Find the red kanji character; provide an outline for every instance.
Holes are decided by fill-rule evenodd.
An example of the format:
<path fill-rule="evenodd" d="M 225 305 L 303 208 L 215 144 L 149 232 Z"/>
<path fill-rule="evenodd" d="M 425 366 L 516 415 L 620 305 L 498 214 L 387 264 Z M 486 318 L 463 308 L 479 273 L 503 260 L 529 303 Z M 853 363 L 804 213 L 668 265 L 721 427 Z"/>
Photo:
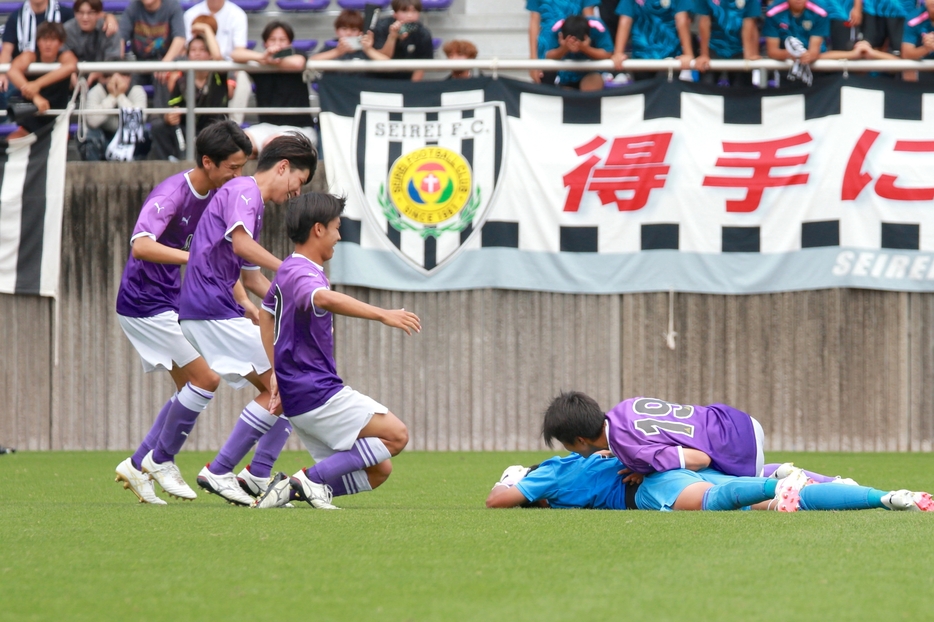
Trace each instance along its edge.
<path fill-rule="evenodd" d="M 861 170 L 870 149 L 881 132 L 866 129 L 863 133 L 857 143 L 849 159 L 845 170 L 841 195 L 842 200 L 855 200 L 861 192 L 872 180 L 872 176 Z M 878 196 L 888 199 L 902 201 L 927 201 L 934 200 L 934 188 L 904 188 L 896 185 L 897 175 L 883 174 L 876 180 L 875 191 Z M 901 140 L 896 142 L 893 150 L 897 152 L 934 152 L 934 141 L 921 141 Z"/>
<path fill-rule="evenodd" d="M 627 137 L 619 137 L 614 139 L 603 167 L 597 168 L 601 158 L 593 154 L 580 165 L 563 177 L 564 186 L 570 188 L 563 211 L 577 212 L 585 191 L 596 192 L 603 206 L 615 202 L 620 211 L 633 211 L 643 208 L 647 203 L 650 192 L 654 189 L 664 187 L 669 167 L 664 162 L 671 139 L 671 132 Z M 606 144 L 607 140 L 599 136 L 574 150 L 579 157 L 591 153 Z M 633 192 L 629 198 L 621 198 L 618 193 L 626 191 Z"/>
<path fill-rule="evenodd" d="M 806 132 L 792 137 L 768 141 L 744 143 L 723 142 L 724 153 L 755 153 L 759 156 L 755 158 L 718 158 L 715 166 L 734 168 L 750 168 L 754 171 L 751 177 L 731 177 L 705 176 L 702 186 L 712 187 L 747 188 L 746 198 L 739 200 L 726 200 L 727 212 L 751 212 L 758 209 L 765 188 L 807 184 L 809 174 L 805 173 L 782 176 L 770 176 L 771 169 L 775 167 L 784 167 L 804 164 L 808 161 L 809 155 L 789 156 L 778 156 L 778 150 L 807 143 L 812 140 L 810 134 Z"/>

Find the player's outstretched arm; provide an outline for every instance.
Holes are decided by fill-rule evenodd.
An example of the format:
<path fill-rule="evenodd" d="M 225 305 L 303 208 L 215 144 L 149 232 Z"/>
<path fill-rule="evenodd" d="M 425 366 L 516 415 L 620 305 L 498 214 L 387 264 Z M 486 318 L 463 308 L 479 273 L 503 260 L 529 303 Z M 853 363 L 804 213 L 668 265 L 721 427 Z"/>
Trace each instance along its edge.
<path fill-rule="evenodd" d="M 189 256 L 189 252 L 166 246 L 147 236 L 141 236 L 134 240 L 132 246 L 132 256 L 137 259 L 153 263 L 166 264 L 183 265 L 187 264 Z"/>
<path fill-rule="evenodd" d="M 498 509 L 515 507 L 519 507 L 529 502 L 521 491 L 514 486 L 508 486 L 501 484 L 496 484 L 493 488 L 487 498 L 486 503 L 486 507 L 492 509 Z"/>
<path fill-rule="evenodd" d="M 282 262 L 259 244 L 252 237 L 242 226 L 237 226 L 230 234 L 234 253 L 248 262 L 254 265 L 274 271 L 278 270 Z M 254 291 L 258 296 L 265 296 L 265 291 L 261 294 Z"/>
<path fill-rule="evenodd" d="M 316 307 L 336 314 L 370 320 L 375 320 L 392 327 L 401 329 L 407 333 L 420 332 L 421 327 L 418 316 L 403 309 L 397 310 L 388 310 L 373 306 L 341 293 L 326 289 L 320 289 L 315 292 L 313 302 Z"/>
<path fill-rule="evenodd" d="M 684 464 L 684 468 L 694 471 L 697 471 L 708 467 L 711 461 L 710 456 L 704 452 L 698 450 L 687 448 L 683 448 Z"/>

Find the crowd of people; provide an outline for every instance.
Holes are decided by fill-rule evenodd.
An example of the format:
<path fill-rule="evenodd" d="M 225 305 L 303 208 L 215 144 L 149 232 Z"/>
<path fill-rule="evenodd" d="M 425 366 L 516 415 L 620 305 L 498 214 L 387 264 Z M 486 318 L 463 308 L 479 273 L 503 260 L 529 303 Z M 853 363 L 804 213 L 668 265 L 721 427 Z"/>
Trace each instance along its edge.
<path fill-rule="evenodd" d="M 0 63 L 12 63 L 9 72 L 0 75 L 0 112 L 9 110 L 7 122 L 17 124 L 9 137 L 18 138 L 54 120 L 36 113 L 64 107 L 78 85 L 76 62 L 127 61 L 223 60 L 278 67 L 277 73 L 197 72 L 195 78 L 196 107 L 231 108 L 230 114 L 199 114 L 195 125 L 199 130 L 220 117 L 242 123 L 252 97 L 257 107 L 309 108 L 310 78 L 304 71 L 307 60 L 349 60 L 432 59 L 435 55 L 433 36 L 422 20 L 422 0 L 392 0 L 390 15 L 376 15 L 368 25 L 360 11 L 342 10 L 334 22 L 334 37 L 308 56 L 294 47 L 295 33 L 288 21 L 268 21 L 262 33 L 262 49 L 251 50 L 247 42 L 248 19 L 245 11 L 229 0 L 204 0 L 184 12 L 178 0 L 134 0 L 119 17 L 105 12 L 101 0 L 77 0 L 71 9 L 55 0 L 28 0 L 8 18 L 3 31 Z M 681 78 L 723 86 L 764 85 L 777 79 L 764 72 L 711 72 L 711 59 L 771 59 L 796 61 L 787 78 L 811 84 L 810 64 L 816 59 L 934 59 L 934 0 L 841 0 L 775 0 L 768 7 L 756 0 L 528 0 L 530 57 L 557 60 L 612 60 L 616 71 L 531 71 L 533 81 L 567 89 L 598 90 L 656 76 L 657 72 L 627 70 L 626 59 L 680 59 Z M 90 73 L 79 86 L 87 89 L 79 104 L 87 110 L 78 133 L 78 154 L 85 160 L 179 159 L 185 156 L 185 115 L 181 112 L 145 118 L 143 108 L 187 107 L 187 75 L 166 70 L 152 74 Z M 287 131 L 297 131 L 316 141 L 312 111 L 282 115 L 265 112 L 245 127 L 256 157 L 269 141 Z M 441 49 L 448 59 L 477 59 L 478 49 L 468 40 L 448 40 Z M 62 67 L 30 81 L 25 71 L 32 62 L 59 62 Z M 384 79 L 423 80 L 424 70 L 373 73 Z M 931 80 L 933 73 L 905 72 L 898 75 L 905 80 Z M 448 73 L 447 79 L 471 78 L 479 72 L 466 70 Z"/>

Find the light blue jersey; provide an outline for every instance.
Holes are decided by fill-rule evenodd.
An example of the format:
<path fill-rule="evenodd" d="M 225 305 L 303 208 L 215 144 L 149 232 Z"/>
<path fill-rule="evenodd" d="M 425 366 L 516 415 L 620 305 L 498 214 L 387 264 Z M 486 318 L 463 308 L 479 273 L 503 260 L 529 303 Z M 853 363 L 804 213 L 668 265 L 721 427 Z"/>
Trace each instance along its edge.
<path fill-rule="evenodd" d="M 763 30 L 763 36 L 767 38 L 778 38 L 780 46 L 784 48 L 785 39 L 789 37 L 796 37 L 807 49 L 811 37 L 822 37 L 821 53 L 826 51 L 826 43 L 830 35 L 829 19 L 825 10 L 812 2 L 807 2 L 802 12 L 797 16 L 793 15 L 787 2 L 777 2 L 767 9 Z"/>
<path fill-rule="evenodd" d="M 660 59 L 682 55 L 680 39 L 677 32 L 675 18 L 677 13 L 694 11 L 694 0 L 620 0 L 616 10 L 617 14 L 631 17 L 633 21 L 630 36 L 633 59 Z"/>
<path fill-rule="evenodd" d="M 743 21 L 747 18 L 757 18 L 761 16 L 761 4 L 756 0 L 695 0 L 695 14 L 700 15 L 706 15 L 711 17 L 711 30 L 709 46 L 712 53 L 721 58 L 730 58 L 741 57 L 743 53 L 742 34 Z"/>
<path fill-rule="evenodd" d="M 863 5 L 863 13 L 879 17 L 900 18 L 907 18 L 916 14 L 920 5 L 917 0 L 864 0 Z"/>
<path fill-rule="evenodd" d="M 927 33 L 934 32 L 934 26 L 927 11 L 922 11 L 911 19 L 906 22 L 903 37 L 903 42 L 912 44 L 919 48 L 923 46 L 922 36 Z M 927 59 L 934 59 L 934 51 L 923 58 Z"/>
<path fill-rule="evenodd" d="M 591 47 L 602 49 L 610 53 L 613 53 L 613 41 L 603 21 L 595 17 L 591 17 L 587 19 L 590 27 L 589 37 Z M 564 21 L 560 19 L 547 33 L 545 41 L 545 52 L 560 47 L 558 36 Z M 585 74 L 581 72 L 571 71 L 558 71 L 558 84 L 563 85 L 574 85 L 579 84 Z M 582 53 L 568 53 L 563 60 L 591 60 L 588 56 Z"/>
<path fill-rule="evenodd" d="M 570 16 L 582 14 L 583 9 L 600 5 L 600 0 L 526 0 L 526 10 L 539 13 L 540 17 L 540 28 L 538 40 L 538 58 L 544 58 L 545 51 L 550 48 L 545 47 L 545 41 L 546 33 L 551 30 L 555 23 Z"/>

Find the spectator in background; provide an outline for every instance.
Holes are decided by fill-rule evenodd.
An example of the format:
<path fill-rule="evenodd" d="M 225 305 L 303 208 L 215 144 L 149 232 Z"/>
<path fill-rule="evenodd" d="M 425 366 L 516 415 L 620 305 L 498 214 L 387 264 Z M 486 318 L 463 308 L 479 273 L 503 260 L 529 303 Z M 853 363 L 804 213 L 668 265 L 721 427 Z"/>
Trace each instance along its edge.
<path fill-rule="evenodd" d="M 296 108 L 310 107 L 308 86 L 305 82 L 302 75 L 306 62 L 305 56 L 293 50 L 294 31 L 286 22 L 272 21 L 266 25 L 262 34 L 264 51 L 260 52 L 239 48 L 233 51 L 233 60 L 242 63 L 250 62 L 278 67 L 282 73 L 252 73 L 251 77 L 256 87 L 256 102 L 258 107 L 267 108 L 283 107 Z M 258 114 L 260 122 L 244 130 L 253 143 L 252 158 L 258 158 L 261 151 L 271 140 L 287 132 L 298 132 L 305 135 L 315 144 L 318 138 L 313 127 L 313 117 L 309 114 L 297 114 L 279 115 L 263 113 Z"/>
<path fill-rule="evenodd" d="M 71 76 L 77 69 L 77 59 L 73 53 L 62 49 L 65 42 L 65 32 L 62 24 L 47 20 L 37 26 L 35 34 L 35 52 L 25 50 L 14 59 L 9 71 L 10 82 L 18 89 L 23 99 L 33 103 L 40 113 L 50 109 L 63 109 L 67 107 L 70 98 Z M 20 138 L 56 121 L 54 116 L 32 116 L 18 122 L 19 128 L 9 135 L 10 139 Z M 30 81 L 25 74 L 29 65 L 34 62 L 51 63 L 61 63 L 60 67 Z"/>
<path fill-rule="evenodd" d="M 185 33 L 183 12 L 177 0 L 133 0 L 120 18 L 120 37 L 129 44 L 135 60 L 159 60 L 167 62 L 176 60 L 185 50 Z M 168 99 L 168 89 L 166 85 L 169 76 L 167 72 L 160 72 L 152 76 L 141 74 L 134 74 L 134 84 L 153 84 L 154 88 L 153 103 L 154 107 L 165 107 Z"/>
<path fill-rule="evenodd" d="M 357 59 L 388 60 L 389 57 L 373 48 L 373 32 L 363 33 L 363 17 L 358 11 L 346 9 L 339 14 L 334 23 L 336 38 L 334 42 L 326 42 L 321 51 L 311 56 L 311 60 L 352 60 Z"/>
<path fill-rule="evenodd" d="M 885 50 L 887 42 L 889 50 L 896 55 L 900 55 L 906 18 L 916 13 L 918 5 L 918 0 L 865 0 L 862 4 L 862 31 L 863 39 L 869 43 L 872 47 L 878 50 Z"/>
<path fill-rule="evenodd" d="M 74 7 L 74 18 L 63 23 L 66 35 L 66 42 L 63 49 L 73 52 L 79 62 L 93 62 L 112 61 L 121 59 L 123 55 L 123 48 L 120 37 L 116 31 L 108 35 L 105 31 L 105 22 L 101 0 L 76 0 Z M 100 77 L 99 72 L 93 72 L 87 76 L 88 86 L 94 85 Z"/>
<path fill-rule="evenodd" d="M 184 137 L 186 115 L 182 113 L 168 113 L 161 119 L 154 119 L 151 124 L 152 148 L 149 154 L 149 160 L 183 159 L 185 155 L 185 140 L 179 138 L 179 133 Z M 228 103 L 227 73 L 223 72 L 195 71 L 195 107 L 226 107 Z M 187 47 L 187 59 L 193 61 L 222 60 L 221 54 L 210 23 L 193 24 L 193 36 Z M 186 106 L 187 78 L 185 72 L 171 77 L 169 86 L 171 88 L 168 106 L 181 108 Z M 225 114 L 196 114 L 196 134 L 214 121 L 226 119 Z"/>
<path fill-rule="evenodd" d="M 601 0 L 598 6 L 599 16 L 604 22 L 612 39 L 615 43 L 618 21 L 616 12 L 620 0 Z"/>
<path fill-rule="evenodd" d="M 582 14 L 589 17 L 593 15 L 595 6 L 600 5 L 600 0 L 526 0 L 526 9 L 530 12 L 528 36 L 529 36 L 530 59 L 543 59 L 547 50 L 545 41 L 554 24 L 570 15 Z M 535 83 L 545 82 L 554 83 L 557 74 L 553 72 L 547 77 L 539 70 L 530 70 L 530 76 Z"/>
<path fill-rule="evenodd" d="M 140 85 L 131 86 L 131 74 L 119 73 L 101 74 L 100 79 L 88 92 L 85 107 L 87 111 L 123 109 L 144 109 L 147 104 L 147 94 Z M 106 159 L 107 148 L 119 129 L 119 115 L 89 114 L 85 117 L 88 128 L 85 140 L 78 143 L 78 151 L 84 161 L 102 161 Z M 138 149 L 133 159 L 143 159 L 142 150 Z"/>
<path fill-rule="evenodd" d="M 392 0 L 393 16 L 379 19 L 374 30 L 374 47 L 389 58 L 406 60 L 419 59 L 432 59 L 434 55 L 432 36 L 430 30 L 420 22 L 422 7 L 421 0 Z M 412 72 L 402 72 L 380 73 L 381 78 L 421 81 L 425 75 L 423 69 Z"/>
<path fill-rule="evenodd" d="M 751 72 L 708 72 L 710 59 L 739 59 L 754 60 L 760 58 L 760 45 L 757 21 L 761 16 L 761 6 L 758 0 L 695 0 L 695 12 L 698 16 L 699 54 L 695 65 L 697 70 L 703 73 L 702 83 L 728 85 L 752 85 Z"/>
<path fill-rule="evenodd" d="M 477 58 L 478 52 L 477 48 L 472 42 L 465 40 L 449 40 L 443 46 L 443 50 L 448 60 L 472 60 Z M 479 76 L 479 72 L 475 69 L 464 69 L 466 70 L 454 71 L 445 79 L 467 79 Z"/>
<path fill-rule="evenodd" d="M 233 49 L 247 48 L 248 18 L 243 9 L 228 0 L 203 0 L 184 12 L 185 36 L 188 41 L 192 36 L 192 25 L 197 16 L 212 16 L 217 24 L 215 34 L 223 60 L 232 60 Z M 246 72 L 240 71 L 234 73 L 235 87 L 230 99 L 230 106 L 236 108 L 243 108 L 247 107 L 251 90 L 250 78 Z M 239 113 L 229 115 L 232 120 L 241 123 L 244 115 Z"/>
<path fill-rule="evenodd" d="M 692 20 L 689 12 L 695 9 L 692 0 L 621 0 L 617 8 L 618 20 L 617 33 L 613 57 L 617 70 L 622 69 L 622 63 L 628 56 L 626 52 L 627 45 L 631 42 L 632 54 L 633 59 L 662 59 L 676 57 L 680 60 L 682 69 L 689 69 L 694 58 L 690 29 Z M 633 72 L 634 79 L 643 79 L 654 76 L 656 72 Z"/>
<path fill-rule="evenodd" d="M 858 40 L 862 38 L 860 26 L 863 20 L 862 6 L 863 8 L 863 0 L 820 0 L 819 5 L 827 11 L 830 22 L 829 26 L 830 34 L 827 43 L 830 50 L 839 51 L 851 51 Z"/>
<path fill-rule="evenodd" d="M 907 60 L 929 60 L 934 59 L 934 0 L 925 0 L 925 5 L 921 11 L 906 22 L 901 51 L 901 57 Z M 913 72 L 903 72 L 903 78 L 907 81 L 921 81 L 929 84 L 934 81 L 934 72 Z"/>
<path fill-rule="evenodd" d="M 546 58 L 553 60 L 603 60 L 611 58 L 613 53 L 613 43 L 602 20 L 596 17 L 588 17 L 581 15 L 574 15 L 556 23 L 550 30 L 546 42 Z M 604 81 L 601 72 L 558 71 L 556 85 L 566 88 L 584 91 L 598 91 L 604 89 Z"/>

